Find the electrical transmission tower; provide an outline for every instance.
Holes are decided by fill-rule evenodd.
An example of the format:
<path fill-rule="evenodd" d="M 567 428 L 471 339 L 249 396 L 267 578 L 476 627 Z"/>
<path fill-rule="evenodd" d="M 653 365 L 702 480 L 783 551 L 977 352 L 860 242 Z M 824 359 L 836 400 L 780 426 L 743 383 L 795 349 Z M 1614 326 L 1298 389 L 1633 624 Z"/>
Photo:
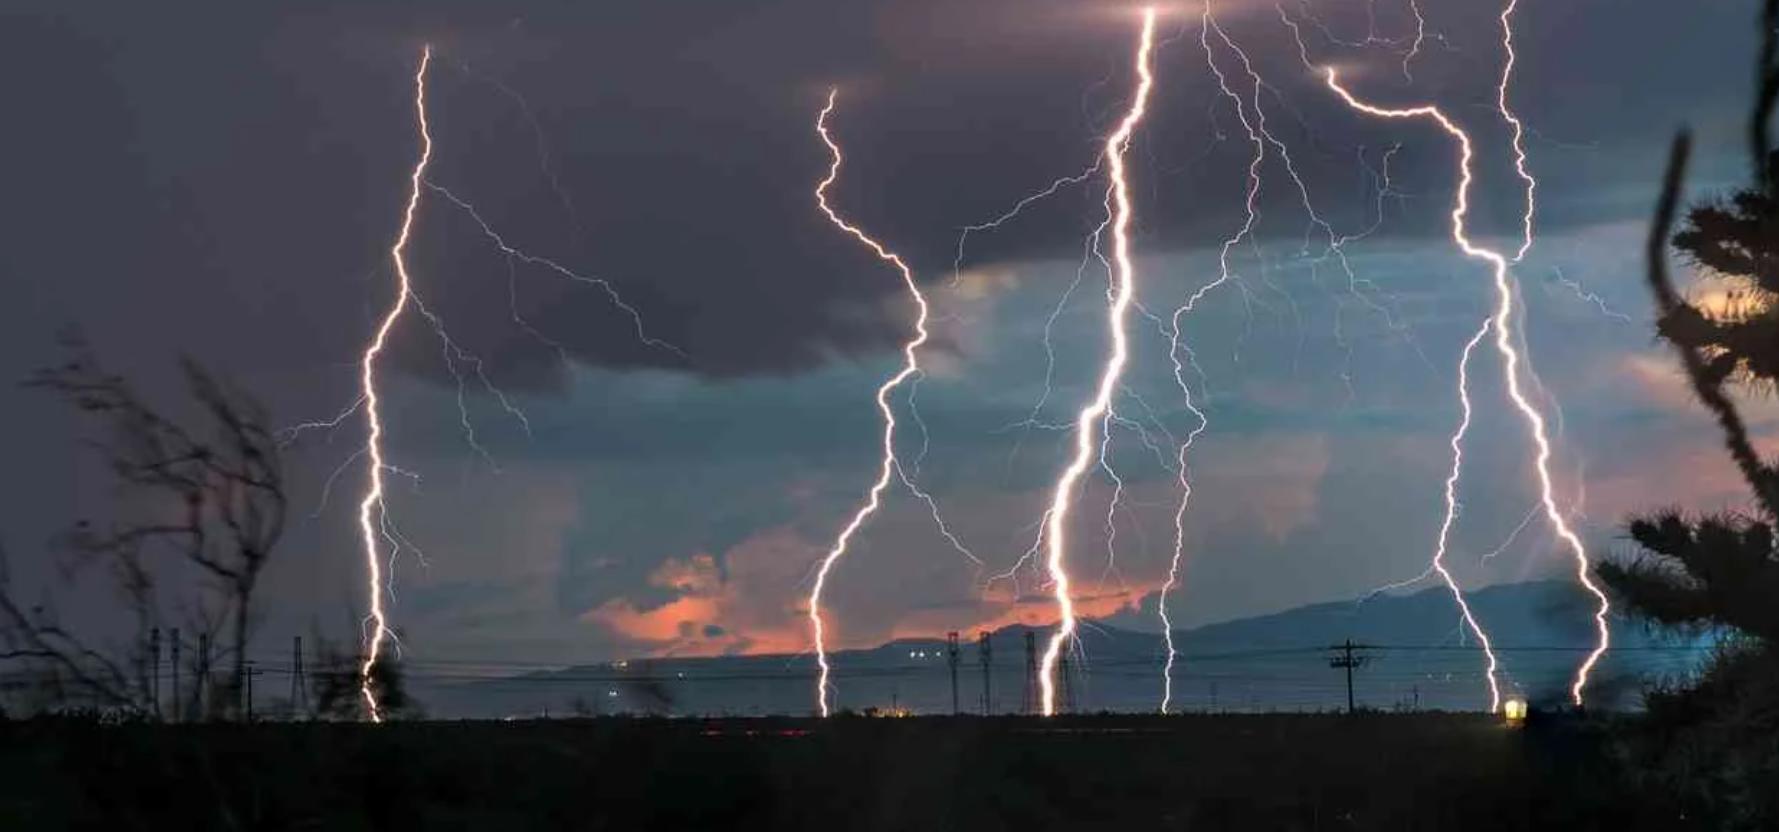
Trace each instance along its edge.
<path fill-rule="evenodd" d="M 952 631 L 947 634 L 947 656 L 950 678 L 953 715 L 961 714 L 959 695 L 958 674 L 960 659 L 959 632 Z"/>
<path fill-rule="evenodd" d="M 1025 635 L 1024 643 L 1025 661 L 1025 686 L 1022 709 L 1026 714 L 1031 715 L 1038 712 L 1038 667 L 1035 632 L 1027 631 Z"/>
<path fill-rule="evenodd" d="M 196 720 L 209 721 L 211 703 L 210 678 L 210 642 L 209 633 L 199 633 L 199 654 L 197 658 L 197 671 L 195 681 L 195 704 Z"/>
<path fill-rule="evenodd" d="M 979 632 L 978 643 L 979 658 L 982 675 L 981 706 L 981 713 L 986 716 L 992 713 L 991 682 L 991 664 L 992 650 L 989 631 Z"/>
<path fill-rule="evenodd" d="M 161 650 L 161 631 L 159 627 L 153 627 L 150 632 L 148 648 L 149 673 L 150 685 L 149 689 L 150 707 L 158 719 L 161 715 L 160 680 Z"/>
<path fill-rule="evenodd" d="M 171 629 L 170 648 L 172 720 L 176 722 L 184 721 L 185 707 L 181 699 L 179 682 L 181 666 L 181 642 L 179 628 Z"/>
<path fill-rule="evenodd" d="M 308 709 L 307 686 L 304 669 L 302 643 L 302 636 L 294 636 L 292 660 L 291 684 L 289 698 L 292 719 L 299 718 L 299 715 L 306 714 Z"/>

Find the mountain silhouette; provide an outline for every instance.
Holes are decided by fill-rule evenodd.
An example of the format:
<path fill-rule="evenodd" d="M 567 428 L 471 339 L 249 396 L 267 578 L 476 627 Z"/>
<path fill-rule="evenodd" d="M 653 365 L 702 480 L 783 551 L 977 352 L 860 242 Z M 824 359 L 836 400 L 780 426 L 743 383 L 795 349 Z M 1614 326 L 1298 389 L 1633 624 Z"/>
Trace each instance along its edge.
<path fill-rule="evenodd" d="M 1364 646 L 1365 663 L 1355 674 L 1356 697 L 1362 706 L 1386 709 L 1484 710 L 1489 706 L 1485 655 L 1462 623 L 1450 593 L 1439 586 L 1417 592 L 1315 604 L 1263 615 L 1174 631 L 1173 711 L 1327 710 L 1345 706 L 1345 675 L 1329 666 L 1330 648 L 1349 640 Z M 560 668 L 472 681 L 442 682 L 416 674 L 415 687 L 435 717 L 492 717 L 615 713 L 764 715 L 812 712 L 815 660 L 810 654 L 631 660 Z M 1572 674 L 1593 645 L 1592 597 L 1570 582 L 1542 581 L 1488 586 L 1465 596 L 1496 649 L 1502 693 L 1549 705 L 1566 703 Z M 949 713 L 953 707 L 947 645 L 940 639 L 900 639 L 876 647 L 830 653 L 837 706 L 843 709 L 901 709 L 916 713 Z M 1165 644 L 1160 632 L 1139 632 L 1084 620 L 1069 660 L 1069 697 L 1075 711 L 1153 712 L 1160 705 Z M 1708 636 L 1683 637 L 1652 631 L 1636 620 L 1613 618 L 1613 647 L 1591 675 L 1587 701 L 1591 707 L 1636 708 L 1643 684 L 1691 672 L 1709 648 Z M 1040 652 L 1052 628 L 1009 627 L 990 633 L 989 711 L 1016 713 L 1027 708 L 1026 637 L 1030 633 Z M 958 660 L 958 705 L 966 712 L 981 712 L 984 670 L 975 633 L 962 634 Z"/>

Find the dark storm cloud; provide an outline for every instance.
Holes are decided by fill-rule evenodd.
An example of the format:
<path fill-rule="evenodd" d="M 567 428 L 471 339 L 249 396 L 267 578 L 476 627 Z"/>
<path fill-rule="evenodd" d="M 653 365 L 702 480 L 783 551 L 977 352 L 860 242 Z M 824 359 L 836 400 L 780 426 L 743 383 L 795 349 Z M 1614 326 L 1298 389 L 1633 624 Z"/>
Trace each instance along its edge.
<path fill-rule="evenodd" d="M 613 282 L 657 334 L 693 357 L 646 348 L 600 292 L 506 263 L 460 210 L 428 195 L 413 253 L 422 295 L 506 388 L 563 393 L 527 399 L 529 438 L 485 396 L 467 403 L 499 476 L 464 444 L 436 339 L 412 316 L 395 344 L 386 410 L 392 458 L 427 478 L 395 493 L 396 515 L 434 565 L 402 564 L 396 619 L 419 649 L 508 650 L 533 643 L 577 659 L 618 654 L 622 634 L 580 616 L 618 600 L 646 613 L 678 593 L 656 581 L 666 565 L 717 576 L 704 641 L 802 645 L 801 583 L 870 479 L 880 424 L 870 397 L 907 326 L 896 275 L 819 219 L 809 192 L 827 162 L 810 123 L 830 83 L 843 91 L 833 125 L 850 156 L 834 201 L 939 284 L 949 275 L 958 227 L 996 215 L 1021 195 L 1087 165 L 1128 92 L 1129 10 L 1083 0 L 617 1 L 596 3 L 362 3 L 287 7 L 16 3 L 0 14 L 0 287 L 0 380 L 47 361 L 57 325 L 82 323 L 108 362 L 168 401 L 173 354 L 186 350 L 263 395 L 282 421 L 325 415 L 352 397 L 352 360 L 391 295 L 386 259 L 415 151 L 411 75 L 422 41 L 437 45 L 430 105 L 438 147 L 431 178 L 470 200 L 511 243 Z M 1301 67 L 1270 2 L 1219 1 L 1222 20 L 1276 87 L 1263 102 L 1329 220 L 1343 233 L 1368 225 L 1377 195 L 1365 169 L 1398 141 L 1383 236 L 1353 247 L 1358 268 L 1398 297 L 1437 367 L 1424 367 L 1355 313 L 1354 396 L 1330 330 L 1332 303 L 1298 256 L 1305 219 L 1275 161 L 1259 204 L 1272 276 L 1304 301 L 1254 313 L 1230 293 L 1212 300 L 1192 326 L 1216 428 L 1206 436 L 1186 615 L 1204 621 L 1354 592 L 1422 569 L 1430 527 L 1402 533 L 1405 513 L 1431 527 L 1453 409 L 1448 371 L 1487 286 L 1440 241 L 1452 183 L 1450 141 L 1426 125 L 1365 123 L 1342 111 Z M 1750 3 L 1673 4 L 1527 1 L 1519 9 L 1520 78 L 1513 91 L 1542 188 L 1538 250 L 1640 323 L 1602 321 L 1527 263 L 1528 339 L 1598 475 L 1589 503 L 1600 528 L 1649 503 L 1726 504 L 1741 488 L 1706 431 L 1692 444 L 1683 386 L 1659 419 L 1620 401 L 1612 357 L 1649 346 L 1637 248 L 1667 133 L 1682 119 L 1701 127 L 1700 184 L 1740 173 L 1737 114 L 1748 72 Z M 1070 276 L 1099 194 L 1078 186 L 969 248 L 992 298 L 979 308 L 945 294 L 947 354 L 919 395 L 933 435 L 921 478 L 963 535 L 1000 566 L 1025 549 L 1067 437 L 1005 429 L 1039 398 L 1041 325 Z M 1215 95 L 1190 18 L 1165 25 L 1155 115 L 1135 145 L 1146 300 L 1162 308 L 1210 273 L 1204 244 L 1233 230 L 1247 152 L 1233 109 Z M 1384 104 L 1439 102 L 1480 132 L 1479 229 L 1511 234 L 1517 194 L 1491 92 L 1500 57 L 1494 4 L 1422 0 L 1435 34 L 1407 85 L 1395 55 L 1339 47 L 1312 30 L 1311 55 L 1347 65 L 1357 88 Z M 80 424 L 39 396 L 12 389 L 0 450 L 15 478 L 0 526 L 28 579 L 55 571 L 39 545 L 67 517 L 105 510 L 106 479 L 70 460 Z M 327 507 L 295 526 L 269 578 L 273 636 L 353 619 L 363 592 L 348 465 Z M 962 564 L 934 538 L 924 507 L 897 494 L 836 587 L 855 594 L 863 639 L 968 588 L 930 575 Z M 1479 422 L 1466 500 L 1467 552 L 1485 552 L 1524 513 L 1519 424 Z M 1123 433 L 1115 450 L 1141 518 L 1119 540 L 1140 589 L 1172 532 L 1172 476 Z M 1061 323 L 1054 418 L 1065 420 L 1103 350 L 1102 306 L 1087 290 Z M 300 448 L 304 511 L 363 434 L 354 420 Z M 1152 341 L 1130 373 L 1174 430 L 1190 428 Z M 1337 38 L 1363 38 L 1362 2 L 1313 2 Z M 1380 33 L 1403 34 L 1402 3 L 1376 0 Z M 908 625 L 926 634 L 982 624 L 921 614 Z M 512 322 L 509 302 L 572 360 Z M 1619 449 L 1670 446 L 1653 467 Z M 1571 238 L 1624 219 L 1591 247 Z"/>
<path fill-rule="evenodd" d="M 907 321 L 895 276 L 819 219 L 808 192 L 827 162 L 810 124 L 828 84 L 844 91 L 833 124 L 850 157 L 834 197 L 845 212 L 911 258 L 928 281 L 949 272 L 958 227 L 993 216 L 1023 193 L 1092 162 L 1096 138 L 1125 96 L 1131 16 L 1082 3 L 795 2 L 780 3 L 339 5 L 291 13 L 233 7 L 200 13 L 109 4 L 14 13 L 1 36 L 11 128 L 0 141 L 9 194 L 0 223 L 17 234 L 0 259 L 9 274 L 54 280 L 64 310 L 98 287 L 164 313 L 95 323 L 119 332 L 166 325 L 204 349 L 261 341 L 255 371 L 349 360 L 388 295 L 385 255 L 414 153 L 410 74 L 422 40 L 438 44 L 430 105 L 438 148 L 431 179 L 472 201 L 512 244 L 613 282 L 657 336 L 686 350 L 689 359 L 638 342 L 631 323 L 599 292 L 525 265 L 514 273 L 462 212 L 429 195 L 414 256 L 423 296 L 500 383 L 527 389 L 561 386 L 561 354 L 595 366 L 682 368 L 713 376 L 800 371 L 835 356 L 879 352 L 902 339 Z M 1714 6 L 1677 19 L 1621 14 L 1595 1 L 1521 10 L 1522 70 L 1514 101 L 1553 140 L 1606 146 L 1588 151 L 1530 140 L 1553 193 L 1571 174 L 1598 182 L 1600 166 L 1642 169 L 1610 140 L 1669 128 L 1644 118 L 1695 95 L 1688 78 L 1742 52 L 1730 47 L 1686 63 L 1628 59 L 1613 50 L 1654 51 L 1735 12 Z M 1402 141 L 1391 170 L 1404 199 L 1391 201 L 1390 234 L 1432 233 L 1449 194 L 1451 148 L 1430 128 L 1364 125 L 1344 114 L 1302 69 L 1271 4 L 1223 3 L 1223 21 L 1277 89 L 1262 102 L 1331 221 L 1345 231 L 1369 224 L 1374 185 L 1360 162 L 1381 166 L 1383 148 Z M 1247 151 L 1231 107 L 1214 94 L 1190 17 L 1169 22 L 1157 111 L 1140 144 L 1144 177 L 1143 245 L 1185 249 L 1228 234 Z M 1431 94 L 1482 130 L 1497 130 L 1487 101 L 1499 54 L 1491 8 L 1427 3 L 1433 31 L 1411 89 L 1398 78 L 1395 57 L 1373 53 L 1355 68 L 1379 100 L 1416 103 Z M 1074 256 L 1098 193 L 1075 187 L 1008 230 L 972 241 L 973 261 Z M 1297 196 L 1272 169 L 1261 203 L 1264 234 L 1301 234 Z M 400 367 L 442 380 L 439 345 L 416 320 L 397 339 Z M 1362 36 L 1363 15 L 1315 4 L 1335 37 Z M 1306 28 L 1316 60 L 1355 61 L 1361 55 Z M 1599 204 L 1548 204 L 1546 223 L 1601 217 Z M 1506 226 L 1512 202 L 1482 195 L 1481 216 Z M 1396 34 L 1408 22 L 1384 5 L 1377 25 Z M 555 345 L 535 338 L 512 320 L 511 307 Z M 1217 47 L 1219 64 L 1241 83 L 1232 53 Z M 1494 181 L 1505 181 L 1505 158 L 1485 158 Z M 1635 193 L 1614 208 L 1643 210 Z"/>

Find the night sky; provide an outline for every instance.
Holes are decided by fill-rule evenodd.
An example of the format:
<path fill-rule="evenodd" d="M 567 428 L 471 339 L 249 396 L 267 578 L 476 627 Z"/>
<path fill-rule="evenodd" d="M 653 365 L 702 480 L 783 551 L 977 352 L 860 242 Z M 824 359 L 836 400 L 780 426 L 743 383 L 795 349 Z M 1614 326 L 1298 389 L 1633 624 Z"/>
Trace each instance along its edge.
<path fill-rule="evenodd" d="M 828 165 L 813 124 L 830 85 L 840 90 L 831 124 L 849 159 L 832 194 L 838 209 L 908 259 L 934 301 L 934 341 L 917 400 L 928 438 L 908 419 L 900 447 L 958 535 L 997 573 L 1029 547 L 1070 438 L 1042 424 L 1065 422 L 1088 394 L 1105 349 L 1103 271 L 1094 260 L 1062 306 L 1100 213 L 1104 181 L 1066 187 L 998 230 L 972 234 L 955 275 L 960 230 L 1089 165 L 1129 99 L 1136 17 L 1125 3 L 1045 0 L 607 3 L 347 3 L 303 6 L 13 3 L 0 24 L 0 403 L 0 528 L 18 587 L 61 596 L 64 617 L 104 630 L 116 599 L 63 578 L 48 540 L 73 518 L 128 510 L 79 439 L 92 427 L 49 396 L 9 383 L 58 358 L 57 333 L 75 327 L 155 401 L 180 406 L 176 358 L 186 353 L 259 395 L 282 425 L 331 417 L 356 397 L 356 358 L 394 291 L 388 259 L 416 154 L 412 75 L 424 43 L 435 48 L 428 102 L 436 148 L 429 180 L 466 200 L 513 246 L 609 281 L 668 350 L 639 341 L 633 322 L 600 291 L 501 255 L 467 213 L 430 190 L 423 196 L 410 264 L 419 294 L 529 420 L 529 431 L 469 374 L 461 397 L 479 452 L 460 423 L 458 384 L 423 319 L 405 318 L 384 364 L 390 460 L 420 479 L 394 478 L 392 517 L 426 556 L 398 561 L 390 616 L 411 655 L 553 661 L 808 649 L 802 606 L 813 567 L 874 476 L 880 425 L 870 395 L 897 364 L 912 312 L 897 275 L 823 220 L 810 193 Z M 1265 167 L 1257 241 L 1234 252 L 1239 282 L 1212 293 L 1187 323 L 1195 395 L 1212 422 L 1190 458 L 1195 492 L 1175 624 L 1199 624 L 1354 595 L 1423 570 L 1438 524 L 1458 351 L 1490 307 L 1488 274 L 1443 236 L 1455 184 L 1454 147 L 1431 125 L 1355 118 L 1304 67 L 1272 3 L 1219 2 L 1218 18 L 1269 83 L 1261 104 L 1308 186 L 1316 211 L 1348 244 L 1362 295 L 1352 295 L 1275 154 Z M 1538 245 L 1516 271 L 1526 308 L 1525 335 L 1551 413 L 1560 401 L 1559 487 L 1595 555 L 1626 554 L 1625 514 L 1658 506 L 1736 507 L 1743 489 L 1653 331 L 1639 253 L 1669 135 L 1684 122 L 1699 133 L 1694 192 L 1721 192 L 1746 170 L 1739 133 L 1754 41 L 1752 4 L 1523 0 L 1516 18 L 1519 65 L 1510 93 L 1539 185 Z M 1207 68 L 1195 8 L 1164 15 L 1153 111 L 1131 144 L 1140 302 L 1163 315 L 1216 275 L 1216 246 L 1239 227 L 1250 144 Z M 1340 65 L 1361 95 L 1389 105 L 1440 104 L 1478 139 L 1477 233 L 1512 245 L 1522 198 L 1493 91 L 1503 57 L 1493 3 L 1422 0 L 1429 36 L 1406 78 L 1396 40 L 1413 31 L 1405 2 L 1285 2 L 1315 61 Z M 1033 574 L 994 584 L 935 532 L 925 506 L 897 489 L 830 582 L 829 606 L 839 645 L 1054 618 Z M 270 651 L 311 626 L 350 639 L 366 603 L 354 512 L 363 465 L 342 466 L 363 441 L 363 421 L 350 419 L 293 446 L 294 522 L 264 581 L 261 634 Z M 1478 353 L 1475 427 L 1452 560 L 1467 587 L 1570 573 L 1571 565 L 1541 523 L 1520 527 L 1535 498 L 1523 425 L 1506 407 L 1493 354 Z M 1174 476 L 1133 429 L 1118 427 L 1110 457 L 1125 485 L 1108 551 L 1106 476 L 1084 491 L 1072 549 L 1084 612 L 1150 631 L 1171 547 Z M 1195 425 L 1172 382 L 1164 338 L 1140 316 L 1121 412 L 1163 444 Z M 1053 390 L 1030 422 L 1046 380 L 1045 325 L 1055 309 Z M 1779 412 L 1762 403 L 1751 414 L 1765 435 L 1779 428 Z M 1240 62 L 1218 45 L 1217 66 L 1236 77 Z"/>

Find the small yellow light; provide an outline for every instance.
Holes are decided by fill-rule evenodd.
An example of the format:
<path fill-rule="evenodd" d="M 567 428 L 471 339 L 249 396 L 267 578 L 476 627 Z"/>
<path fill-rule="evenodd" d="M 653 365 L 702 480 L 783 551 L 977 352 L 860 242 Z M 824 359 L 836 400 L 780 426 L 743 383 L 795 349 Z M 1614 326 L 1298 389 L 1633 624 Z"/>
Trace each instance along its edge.
<path fill-rule="evenodd" d="M 1526 700 L 1516 698 L 1510 699 L 1503 703 L 1503 714 L 1508 724 L 1516 725 L 1527 719 L 1528 707 Z"/>

